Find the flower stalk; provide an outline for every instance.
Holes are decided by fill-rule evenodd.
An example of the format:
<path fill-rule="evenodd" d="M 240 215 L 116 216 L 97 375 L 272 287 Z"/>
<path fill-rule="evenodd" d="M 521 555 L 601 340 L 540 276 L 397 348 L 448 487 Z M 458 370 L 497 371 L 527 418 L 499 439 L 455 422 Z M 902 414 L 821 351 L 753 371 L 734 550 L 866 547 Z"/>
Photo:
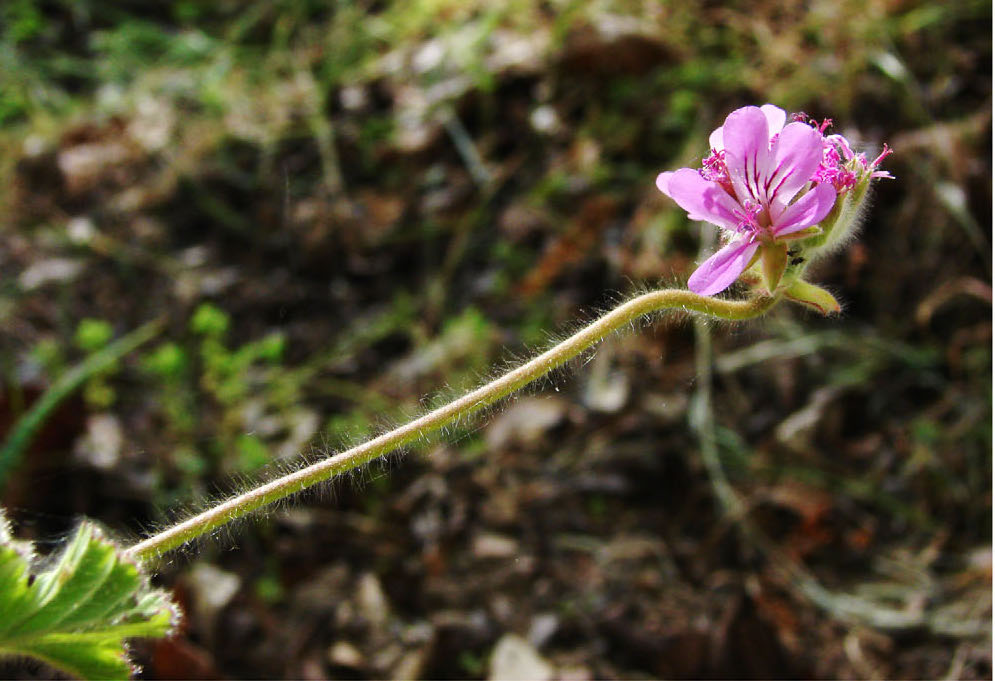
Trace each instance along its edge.
<path fill-rule="evenodd" d="M 127 549 L 127 554 L 144 563 L 152 562 L 163 554 L 220 528 L 253 512 L 390 453 L 442 428 L 470 417 L 543 377 L 629 324 L 657 313 L 669 310 L 697 313 L 728 321 L 741 321 L 761 316 L 781 298 L 761 294 L 745 300 L 727 300 L 700 295 L 684 290 L 659 290 L 640 295 L 617 307 L 538 356 L 494 380 L 404 425 L 341 453 L 334 455 L 229 499 L 142 541 Z"/>

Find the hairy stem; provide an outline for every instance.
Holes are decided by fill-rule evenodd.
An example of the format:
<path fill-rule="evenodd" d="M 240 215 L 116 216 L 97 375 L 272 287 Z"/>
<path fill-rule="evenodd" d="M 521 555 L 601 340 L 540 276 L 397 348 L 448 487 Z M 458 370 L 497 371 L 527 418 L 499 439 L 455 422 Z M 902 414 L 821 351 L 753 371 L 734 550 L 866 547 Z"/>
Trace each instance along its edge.
<path fill-rule="evenodd" d="M 659 290 L 640 295 L 619 306 L 543 353 L 500 377 L 406 424 L 357 446 L 233 497 L 130 547 L 127 552 L 140 561 L 149 561 L 194 539 L 209 533 L 254 511 L 347 471 L 352 470 L 490 406 L 549 373 L 623 327 L 647 315 L 670 309 L 701 313 L 720 319 L 738 321 L 760 316 L 774 305 L 778 297 L 760 296 L 741 301 L 732 301 L 700 296 L 685 290 Z"/>

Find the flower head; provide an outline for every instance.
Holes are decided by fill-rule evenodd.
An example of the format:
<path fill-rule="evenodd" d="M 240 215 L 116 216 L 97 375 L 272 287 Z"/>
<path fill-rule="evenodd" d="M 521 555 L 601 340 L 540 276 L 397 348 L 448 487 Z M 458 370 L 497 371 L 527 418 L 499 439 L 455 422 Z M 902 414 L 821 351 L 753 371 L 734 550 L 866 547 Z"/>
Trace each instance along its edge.
<path fill-rule="evenodd" d="M 759 107 L 744 107 L 729 114 L 723 125 L 710 135 L 711 152 L 699 170 L 684 168 L 658 175 L 657 187 L 688 212 L 690 219 L 707 221 L 724 229 L 730 237 L 725 246 L 704 262 L 689 278 L 688 288 L 702 295 L 713 295 L 727 288 L 758 258 L 762 258 L 764 279 L 771 290 L 778 284 L 787 264 L 787 241 L 811 236 L 814 228 L 828 216 L 841 196 L 868 178 L 889 176 L 874 169 L 887 152 L 870 164 L 862 155 L 855 155 L 846 139 L 838 135 L 823 135 L 831 121 L 811 125 L 797 119 L 788 123 L 784 110 L 769 104 Z"/>

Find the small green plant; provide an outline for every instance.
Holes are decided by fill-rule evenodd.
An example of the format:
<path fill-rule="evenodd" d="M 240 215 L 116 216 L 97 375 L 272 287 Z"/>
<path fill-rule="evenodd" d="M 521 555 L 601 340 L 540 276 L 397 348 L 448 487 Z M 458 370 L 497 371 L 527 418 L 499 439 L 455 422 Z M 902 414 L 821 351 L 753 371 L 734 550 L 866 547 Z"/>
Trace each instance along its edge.
<path fill-rule="evenodd" d="M 161 403 L 171 429 L 179 434 L 189 434 L 195 426 L 195 420 L 187 387 L 187 375 L 190 368 L 187 353 L 175 342 L 166 342 L 150 351 L 143 359 L 142 364 L 143 369 L 160 383 Z"/>
<path fill-rule="evenodd" d="M 113 336 L 113 328 L 107 321 L 97 319 L 87 318 L 81 321 L 77 327 L 74 339 L 76 345 L 83 351 L 92 353 L 97 351 L 106 346 Z"/>
<path fill-rule="evenodd" d="M 281 334 L 272 334 L 259 340 L 247 343 L 232 351 L 224 344 L 224 337 L 230 324 L 229 316 L 217 307 L 205 303 L 198 308 L 191 320 L 190 327 L 193 332 L 203 337 L 201 344 L 201 360 L 203 365 L 202 386 L 216 397 L 222 405 L 231 405 L 245 398 L 250 389 L 247 372 L 252 365 L 258 362 L 279 363 L 286 345 Z"/>
<path fill-rule="evenodd" d="M 231 349 L 224 343 L 231 319 L 224 311 L 210 304 L 206 303 L 198 307 L 190 321 L 190 330 L 200 337 L 200 387 L 214 398 L 223 411 L 217 445 L 221 458 L 230 451 L 236 454 L 231 463 L 238 472 L 247 473 L 254 472 L 272 460 L 271 453 L 265 443 L 255 436 L 241 433 L 242 410 L 258 385 L 267 385 L 265 400 L 270 393 L 279 392 L 282 385 L 275 374 L 284 352 L 285 340 L 281 334 L 274 333 Z"/>
<path fill-rule="evenodd" d="M 176 443 L 167 457 L 162 458 L 165 486 L 159 489 L 158 503 L 168 505 L 178 501 L 176 495 L 201 486 L 204 473 L 219 470 L 239 474 L 255 472 L 272 461 L 273 456 L 266 436 L 244 433 L 247 414 L 267 413 L 282 423 L 298 401 L 301 379 L 281 365 L 285 344 L 283 336 L 275 332 L 232 348 L 227 341 L 231 320 L 227 312 L 212 303 L 203 303 L 196 308 L 188 321 L 189 337 L 183 341 L 167 341 L 149 350 L 141 360 L 141 367 L 154 386 L 166 441 Z M 215 435 L 208 440 L 202 437 L 205 424 L 209 424 Z M 178 475 L 178 484 L 168 483 Z"/>
<path fill-rule="evenodd" d="M 54 410 L 81 386 L 116 364 L 119 360 L 156 336 L 162 330 L 162 322 L 158 320 L 148 323 L 91 354 L 84 360 L 69 370 L 62 373 L 41 396 L 17 421 L 11 429 L 5 442 L 0 447 L 0 485 L 17 465 L 34 436 Z"/>
<path fill-rule="evenodd" d="M 179 611 L 166 592 L 151 588 L 138 563 L 89 522 L 81 524 L 56 561 L 40 571 L 31 544 L 13 540 L 8 520 L 0 510 L 0 656 L 29 656 L 37 658 L 70 675 L 90 679 L 124 678 L 136 671 L 124 645 L 126 639 L 134 637 L 163 637 L 171 631 L 179 620 Z"/>
<path fill-rule="evenodd" d="M 96 353 L 105 347 L 113 337 L 113 328 L 107 321 L 97 319 L 87 318 L 81 321 L 77 327 L 74 339 L 76 346 L 88 354 Z M 106 369 L 95 374 L 87 380 L 83 391 L 84 401 L 98 410 L 107 408 L 115 401 L 116 394 L 113 388 L 108 384 L 107 379 L 116 369 L 116 361 L 108 365 Z"/>
<path fill-rule="evenodd" d="M 58 376 L 64 372 L 66 360 L 62 347 L 54 338 L 48 337 L 39 340 L 32 349 L 31 353 L 32 357 L 42 368 L 49 376 Z"/>

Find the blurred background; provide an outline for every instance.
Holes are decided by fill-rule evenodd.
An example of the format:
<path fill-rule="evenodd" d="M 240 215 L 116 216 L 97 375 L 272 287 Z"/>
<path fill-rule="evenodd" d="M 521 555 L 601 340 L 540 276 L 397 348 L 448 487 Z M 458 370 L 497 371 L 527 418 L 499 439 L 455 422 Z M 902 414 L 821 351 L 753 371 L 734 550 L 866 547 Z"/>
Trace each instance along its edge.
<path fill-rule="evenodd" d="M 785 304 L 760 321 L 711 327 L 673 318 L 611 340 L 565 372 L 464 429 L 432 440 L 168 560 L 156 575 L 188 612 L 177 638 L 135 645 L 145 678 L 991 678 L 991 3 L 882 0 L 747 3 L 553 0 L 253 1 L 4 0 L 0 15 L 0 497 L 21 536 L 52 546 L 85 514 L 128 539 L 294 461 L 357 442 L 480 380 L 641 288 L 683 283 L 714 236 L 655 190 L 656 173 L 699 162 L 709 133 L 735 107 L 768 102 L 833 124 L 875 156 L 884 141 L 896 151 L 884 164 L 898 179 L 879 182 L 859 240 L 817 268 L 816 277 L 844 302 L 842 317 L 825 319 Z M 29 665 L 6 665 L 2 675 L 48 675 Z"/>

